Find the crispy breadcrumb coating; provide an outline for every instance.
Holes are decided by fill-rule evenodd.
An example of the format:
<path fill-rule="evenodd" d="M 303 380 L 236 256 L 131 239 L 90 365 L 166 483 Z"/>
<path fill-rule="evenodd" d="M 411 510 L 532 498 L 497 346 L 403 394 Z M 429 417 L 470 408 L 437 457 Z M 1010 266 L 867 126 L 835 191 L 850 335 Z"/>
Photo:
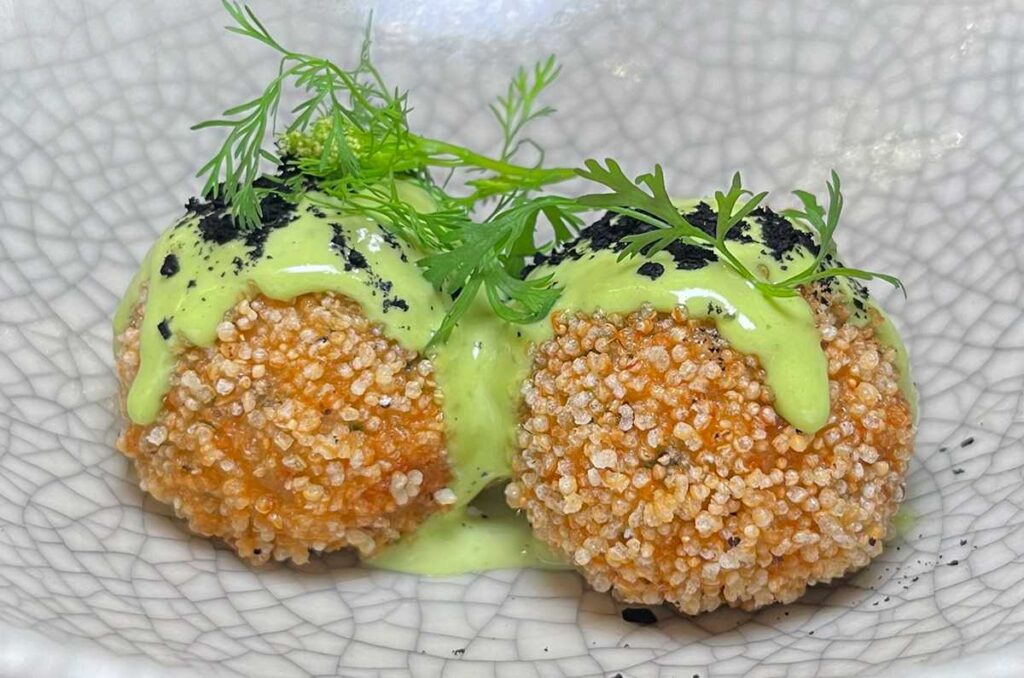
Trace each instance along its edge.
<path fill-rule="evenodd" d="M 239 302 L 218 327 L 216 345 L 181 350 L 157 420 L 143 427 L 130 422 L 118 441 L 118 448 L 134 460 L 144 490 L 168 504 L 199 534 L 220 537 L 250 561 L 284 560 L 307 561 L 310 551 L 328 551 L 351 546 L 365 556 L 413 529 L 440 506 L 433 495 L 444 490 L 449 479 L 441 405 L 431 362 L 400 346 L 367 320 L 355 302 L 329 293 L 304 295 L 287 304 L 260 296 Z M 119 337 L 117 367 L 122 386 L 122 403 L 139 365 L 139 328 L 145 301 L 144 292 L 128 327 Z"/>
<path fill-rule="evenodd" d="M 759 360 L 733 350 L 709 322 L 688 318 L 682 308 L 667 314 L 644 308 L 628 315 L 566 314 L 554 318 L 555 337 L 536 348 L 532 373 L 525 383 L 513 482 L 505 490 L 510 506 L 524 510 L 538 537 L 571 560 L 597 591 L 611 591 L 623 601 L 654 604 L 665 601 L 692 615 L 725 604 L 750 610 L 775 602 L 792 602 L 812 584 L 826 582 L 862 567 L 881 552 L 888 524 L 904 494 L 904 480 L 912 450 L 913 423 L 908 404 L 898 387 L 894 350 L 879 343 L 871 324 L 860 328 L 849 322 L 845 305 L 809 294 L 828 361 L 832 410 L 827 425 L 813 435 L 802 434 L 777 415 Z"/>

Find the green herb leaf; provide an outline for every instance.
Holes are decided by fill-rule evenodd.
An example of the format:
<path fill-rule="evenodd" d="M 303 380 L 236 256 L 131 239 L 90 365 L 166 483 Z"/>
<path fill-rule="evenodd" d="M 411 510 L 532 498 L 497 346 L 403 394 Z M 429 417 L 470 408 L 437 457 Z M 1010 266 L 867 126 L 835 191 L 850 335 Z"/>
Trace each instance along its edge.
<path fill-rule="evenodd" d="M 459 321 L 469 309 L 475 299 L 480 288 L 483 283 L 483 278 L 476 277 L 467 281 L 467 285 L 461 289 L 456 297 L 453 305 L 449 311 L 443 318 L 441 323 L 428 343 L 428 347 L 436 346 L 447 341 Z"/>
<path fill-rule="evenodd" d="M 614 160 L 606 158 L 604 166 L 590 158 L 576 174 L 611 189 L 610 193 L 587 194 L 578 199 L 582 205 L 605 209 L 640 220 L 654 227 L 651 231 L 627 237 L 628 244 L 620 254 L 620 258 L 642 255 L 649 257 L 678 241 L 711 245 L 722 260 L 766 295 L 775 296 L 793 296 L 799 286 L 824 278 L 838 276 L 866 279 L 878 278 L 906 292 L 901 282 L 893 276 L 859 269 L 826 265 L 835 255 L 834 233 L 838 225 L 844 202 L 837 173 L 833 170 L 827 186 L 829 201 L 827 208 L 821 206 L 813 194 L 800 190 L 793 192 L 803 205 L 803 210 L 785 210 L 783 214 L 794 221 L 806 224 L 818 235 L 819 250 L 814 259 L 805 269 L 782 281 L 772 282 L 764 280 L 746 267 L 730 250 L 727 239 L 731 229 L 752 213 L 767 198 L 768 192 L 753 193 L 743 187 L 740 173 L 734 173 L 728 192 L 715 191 L 714 198 L 717 217 L 714 235 L 708 234 L 689 223 L 673 203 L 666 187 L 662 167 L 656 164 L 653 172 L 630 180 Z M 743 196 L 751 197 L 740 204 Z"/>
<path fill-rule="evenodd" d="M 482 223 L 466 220 L 461 227 L 450 232 L 446 249 L 421 259 L 419 263 L 425 278 L 441 291 L 458 296 L 459 301 L 470 291 L 475 295 L 479 289 L 478 281 L 484 286 L 491 307 L 498 316 L 510 322 L 522 323 L 532 322 L 546 314 L 559 296 L 559 291 L 552 287 L 550 277 L 523 281 L 518 277 L 524 257 L 537 251 L 532 239 L 538 216 L 544 214 L 558 222 L 565 234 L 580 224 L 576 213 L 584 208 L 571 199 L 554 196 L 542 196 L 530 199 L 520 199 Z M 449 312 L 442 327 L 451 329 L 470 306 L 456 303 Z M 439 329 L 433 341 L 443 340 L 448 336 Z"/>
<path fill-rule="evenodd" d="M 508 86 L 506 94 L 498 97 L 497 103 L 489 106 L 502 130 L 503 140 L 500 158 L 506 160 L 515 155 L 522 145 L 530 142 L 525 139 L 517 139 L 521 132 L 530 122 L 553 113 L 555 109 L 549 106 L 538 107 L 537 101 L 542 92 L 556 80 L 562 70 L 553 53 L 545 61 L 537 63 L 530 74 L 523 68 L 519 69 Z"/>
<path fill-rule="evenodd" d="M 826 183 L 829 200 L 827 208 L 821 206 L 815 195 L 803 190 L 797 190 L 793 192 L 803 205 L 804 210 L 790 209 L 782 213 L 793 221 L 805 223 L 817 233 L 819 242 L 819 250 L 813 262 L 799 272 L 774 285 L 778 287 L 791 289 L 818 280 L 831 277 L 848 277 L 860 279 L 880 279 L 899 289 L 906 296 L 905 286 L 897 277 L 886 274 L 841 266 L 831 266 L 828 262 L 832 261 L 836 252 L 834 233 L 838 225 L 844 203 L 839 175 L 833 169 L 830 174 L 830 180 Z"/>
<path fill-rule="evenodd" d="M 487 270 L 484 277 L 489 302 L 496 315 L 511 323 L 526 324 L 538 321 L 545 317 L 560 296 L 561 290 L 553 287 L 551 275 L 527 280 L 523 280 L 507 271 L 500 266 L 492 265 Z"/>
<path fill-rule="evenodd" d="M 297 157 L 301 172 L 330 183 L 335 197 L 344 198 L 364 191 L 370 186 L 406 175 L 417 175 L 429 181 L 428 167 L 463 169 L 484 173 L 473 199 L 462 205 L 468 208 L 478 199 L 495 195 L 527 192 L 573 177 L 573 170 L 518 166 L 507 160 L 521 144 L 516 137 L 528 123 L 551 112 L 549 107 L 537 107 L 537 97 L 557 77 L 559 69 L 553 58 L 537 65 L 530 76 L 522 68 L 495 110 L 503 129 L 503 149 L 501 158 L 491 158 L 459 145 L 415 135 L 409 130 L 407 94 L 386 84 L 371 59 L 370 22 L 365 32 L 357 65 L 348 70 L 325 58 L 292 51 L 282 46 L 263 26 L 251 9 L 232 0 L 221 1 L 234 23 L 228 30 L 266 45 L 280 55 L 279 70 L 259 97 L 227 109 L 221 118 L 199 123 L 193 129 L 219 128 L 227 131 L 222 147 L 198 172 L 207 178 L 203 193 L 228 200 L 232 213 L 243 227 L 252 227 L 259 223 L 261 190 L 252 185 L 262 174 L 262 161 L 277 157 L 264 146 L 273 133 L 283 88 L 288 82 L 308 96 L 292 109 L 294 115 L 281 140 L 284 152 Z"/>

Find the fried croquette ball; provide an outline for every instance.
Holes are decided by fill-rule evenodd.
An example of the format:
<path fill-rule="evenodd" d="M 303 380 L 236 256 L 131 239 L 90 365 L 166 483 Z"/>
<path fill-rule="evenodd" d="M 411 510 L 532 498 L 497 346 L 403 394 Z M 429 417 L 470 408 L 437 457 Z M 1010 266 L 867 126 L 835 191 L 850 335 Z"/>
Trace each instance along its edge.
<path fill-rule="evenodd" d="M 894 350 L 879 343 L 872 326 L 858 327 L 849 322 L 845 306 L 808 295 L 827 356 L 831 403 L 829 423 L 814 435 L 801 434 L 777 414 L 758 359 L 732 350 L 710 322 L 690 319 L 681 308 L 665 315 L 645 308 L 628 315 L 566 314 L 554 318 L 554 338 L 536 348 L 532 372 L 524 387 L 513 482 L 505 489 L 510 506 L 524 510 L 537 536 L 569 559 L 597 591 L 610 591 L 623 601 L 648 604 L 669 602 L 690 615 L 725 605 L 747 609 L 798 599 L 810 584 L 826 582 L 862 567 L 881 551 L 889 522 L 903 496 L 905 475 L 912 450 L 913 423 L 908 404 L 899 389 Z"/>
<path fill-rule="evenodd" d="M 289 559 L 303 564 L 310 552 L 353 547 L 366 556 L 414 528 L 440 506 L 433 497 L 449 480 L 440 398 L 431 362 L 399 346 L 368 321 L 354 301 L 329 294 L 307 294 L 287 303 L 260 296 L 239 302 L 217 328 L 218 341 L 211 347 L 189 347 L 180 352 L 157 420 L 147 426 L 130 423 L 118 441 L 119 449 L 134 460 L 144 490 L 171 506 L 196 534 L 221 537 L 244 558 L 254 562 Z M 139 328 L 145 296 L 119 339 L 118 368 L 123 400 L 139 366 Z"/>

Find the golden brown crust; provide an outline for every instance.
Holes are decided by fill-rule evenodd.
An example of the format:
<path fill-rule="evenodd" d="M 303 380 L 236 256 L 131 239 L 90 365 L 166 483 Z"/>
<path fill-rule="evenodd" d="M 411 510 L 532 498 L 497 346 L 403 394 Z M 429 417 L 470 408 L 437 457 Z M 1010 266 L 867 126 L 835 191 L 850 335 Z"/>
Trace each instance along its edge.
<path fill-rule="evenodd" d="M 306 562 L 309 550 L 326 551 L 352 546 L 365 556 L 410 530 L 439 507 L 432 496 L 449 481 L 440 398 L 430 362 L 402 348 L 367 320 L 355 302 L 330 294 L 308 294 L 286 304 L 260 296 L 240 302 L 218 328 L 218 341 L 210 348 L 189 347 L 180 353 L 158 420 L 146 427 L 130 423 L 118 441 L 118 448 L 134 460 L 144 489 L 168 504 L 199 534 L 220 537 L 253 562 L 288 559 Z M 140 303 L 129 326 L 119 338 L 118 373 L 122 383 L 122 401 L 138 367 Z"/>
<path fill-rule="evenodd" d="M 513 460 L 515 480 L 505 492 L 512 507 L 523 509 L 539 537 L 573 561 L 597 590 L 609 590 L 625 601 L 652 604 L 668 601 L 690 615 L 726 604 L 747 609 L 797 599 L 809 584 L 828 581 L 865 565 L 881 551 L 889 519 L 897 508 L 912 447 L 913 427 L 908 405 L 898 389 L 894 350 L 880 345 L 871 326 L 860 328 L 847 322 L 845 307 L 810 298 L 829 363 L 832 410 L 828 424 L 815 435 L 802 435 L 777 415 L 759 361 L 731 349 L 710 323 L 688 319 L 682 309 L 665 315 L 646 309 L 627 315 L 565 315 L 554 319 L 555 337 L 537 348 L 533 372 L 525 385 L 519 439 L 521 451 Z"/>

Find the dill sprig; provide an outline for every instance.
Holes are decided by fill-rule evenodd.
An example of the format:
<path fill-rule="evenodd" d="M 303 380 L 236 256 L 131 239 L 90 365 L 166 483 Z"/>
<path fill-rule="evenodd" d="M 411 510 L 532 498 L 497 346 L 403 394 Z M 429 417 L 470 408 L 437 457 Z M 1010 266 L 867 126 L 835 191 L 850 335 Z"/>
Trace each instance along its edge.
<path fill-rule="evenodd" d="M 259 179 L 264 162 L 278 164 L 281 160 L 267 141 L 274 132 L 282 91 L 289 83 L 308 96 L 291 110 L 294 117 L 284 130 L 284 137 L 307 131 L 318 120 L 327 120 L 317 156 L 299 157 L 298 164 L 302 173 L 329 182 L 334 196 L 353 195 L 379 183 L 405 175 L 418 175 L 428 180 L 428 168 L 467 169 L 485 174 L 469 183 L 475 192 L 460 202 L 467 209 L 484 198 L 512 190 L 528 192 L 573 177 L 573 169 L 525 167 L 509 162 L 507 157 L 492 158 L 460 145 L 411 133 L 407 119 L 407 93 L 388 87 L 371 60 L 369 23 L 364 36 L 359 60 L 354 68 L 346 69 L 325 58 L 292 51 L 279 44 L 250 8 L 235 1 L 221 0 L 233 23 L 227 30 L 267 45 L 281 56 L 278 72 L 258 97 L 225 110 L 222 117 L 197 124 L 193 129 L 220 128 L 227 132 L 222 146 L 197 174 L 206 177 L 204 194 L 223 198 L 242 227 L 254 227 L 261 219 Z M 516 149 L 516 136 L 525 124 L 546 111 L 533 111 L 531 103 L 558 72 L 552 60 L 543 70 L 544 82 L 532 84 L 522 95 L 509 91 L 509 117 L 501 117 L 505 149 Z"/>
<path fill-rule="evenodd" d="M 838 174 L 833 170 L 827 185 L 829 200 L 827 207 L 822 207 L 813 194 L 803 190 L 793 191 L 804 209 L 787 209 L 782 214 L 796 222 L 801 223 L 817 234 L 819 247 L 812 262 L 795 274 L 779 281 L 768 281 L 750 269 L 732 253 L 727 242 L 728 233 L 763 202 L 768 192 L 754 193 L 743 187 L 740 172 L 734 173 L 728 192 L 715 191 L 714 199 L 717 217 L 715 232 L 711 234 L 691 224 L 680 212 L 669 196 L 662 167 L 656 164 L 652 172 L 630 179 L 615 161 L 608 157 L 603 165 L 594 159 L 587 160 L 577 172 L 581 177 L 611 189 L 610 193 L 587 194 L 578 198 L 578 202 L 589 207 L 604 209 L 635 218 L 654 227 L 651 231 L 629 237 L 619 257 L 651 256 L 677 241 L 713 247 L 720 258 L 763 293 L 770 296 L 795 296 L 799 287 L 824 278 L 841 277 L 883 280 L 906 293 L 902 282 L 893 275 L 831 264 L 837 260 L 834 237 L 844 202 Z"/>
<path fill-rule="evenodd" d="M 497 103 L 489 106 L 503 132 L 503 142 L 500 157 L 507 160 L 514 156 L 523 145 L 532 145 L 543 160 L 543 149 L 529 139 L 520 137 L 523 130 L 529 123 L 555 112 L 554 108 L 547 106 L 537 107 L 540 94 L 560 76 L 561 68 L 553 54 L 544 61 L 536 64 L 531 73 L 521 67 L 509 83 L 506 94 L 497 98 Z"/>

